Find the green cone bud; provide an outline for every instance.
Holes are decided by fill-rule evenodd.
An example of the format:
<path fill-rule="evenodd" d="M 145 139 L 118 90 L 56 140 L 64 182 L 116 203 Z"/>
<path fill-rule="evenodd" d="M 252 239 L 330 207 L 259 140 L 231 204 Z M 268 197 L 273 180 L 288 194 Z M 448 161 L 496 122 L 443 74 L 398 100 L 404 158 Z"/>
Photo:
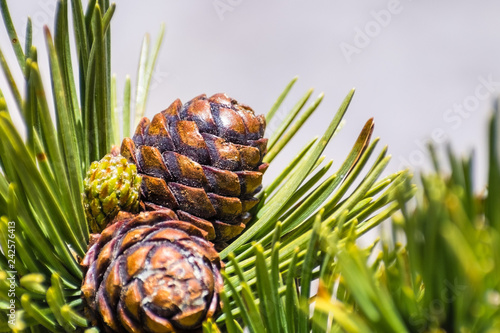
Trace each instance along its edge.
<path fill-rule="evenodd" d="M 139 197 L 141 181 L 141 177 L 137 173 L 136 165 L 128 163 L 122 155 L 109 154 L 100 160 L 92 163 L 87 173 L 84 183 L 84 189 L 83 200 L 87 218 L 90 228 L 95 233 L 100 233 L 121 210 L 136 213 L 139 209 Z"/>

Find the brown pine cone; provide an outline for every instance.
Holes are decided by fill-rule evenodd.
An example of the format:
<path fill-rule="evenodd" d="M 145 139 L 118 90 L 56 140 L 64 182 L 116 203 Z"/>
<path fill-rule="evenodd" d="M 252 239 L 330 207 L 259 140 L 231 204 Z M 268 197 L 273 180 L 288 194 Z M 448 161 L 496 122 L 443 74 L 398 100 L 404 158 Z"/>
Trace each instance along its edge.
<path fill-rule="evenodd" d="M 168 209 L 151 212 L 144 212 L 137 215 L 120 212 L 115 221 L 98 236 L 90 247 L 82 263 L 86 273 L 81 289 L 85 300 L 87 313 L 93 324 L 107 332 L 173 332 L 198 331 L 205 319 L 213 316 L 219 308 L 219 293 L 223 287 L 223 281 L 220 273 L 221 261 L 212 244 L 206 240 L 207 233 L 191 224 L 178 220 L 174 212 Z"/>
<path fill-rule="evenodd" d="M 155 115 L 151 121 L 144 117 L 138 126 L 133 139 L 125 138 L 122 143 L 121 154 L 137 165 L 138 171 L 143 178 L 141 190 L 144 209 L 155 209 L 159 206 L 173 209 L 181 220 L 211 226 L 214 237 L 209 239 L 220 245 L 240 234 L 252 217 L 248 211 L 259 202 L 254 196 L 261 188 L 262 176 L 268 165 L 261 162 L 266 152 L 267 140 L 263 138 L 265 127 L 265 119 L 263 115 L 256 116 L 251 108 L 241 104 L 223 94 L 217 94 L 209 98 L 204 95 L 198 96 L 184 105 L 178 99 L 165 110 Z"/>

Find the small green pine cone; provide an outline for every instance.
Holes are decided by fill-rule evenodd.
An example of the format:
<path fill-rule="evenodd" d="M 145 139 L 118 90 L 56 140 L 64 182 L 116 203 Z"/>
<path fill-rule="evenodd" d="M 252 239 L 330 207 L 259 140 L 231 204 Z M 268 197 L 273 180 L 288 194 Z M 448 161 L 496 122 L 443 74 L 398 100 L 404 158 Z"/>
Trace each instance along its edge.
<path fill-rule="evenodd" d="M 136 166 L 127 162 L 127 161 L 122 155 L 108 154 L 99 161 L 96 161 L 91 164 L 84 181 L 84 187 L 83 200 L 87 218 L 90 228 L 95 233 L 100 233 L 120 211 L 125 211 L 136 213 L 139 209 L 139 199 L 140 187 L 142 179 L 137 173 Z"/>

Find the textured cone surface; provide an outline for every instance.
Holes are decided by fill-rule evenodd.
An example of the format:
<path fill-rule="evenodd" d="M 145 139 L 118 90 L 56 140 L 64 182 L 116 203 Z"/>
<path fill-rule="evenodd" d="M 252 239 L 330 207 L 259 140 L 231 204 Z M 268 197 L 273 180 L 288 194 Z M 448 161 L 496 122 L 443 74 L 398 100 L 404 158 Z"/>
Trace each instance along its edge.
<path fill-rule="evenodd" d="M 83 201 L 88 223 L 92 232 L 100 233 L 121 210 L 132 212 L 138 212 L 140 203 L 139 198 L 141 182 L 142 178 L 137 173 L 136 165 L 128 162 L 124 157 L 115 152 L 107 155 L 99 161 L 93 162 L 88 171 L 84 183 Z"/>
<path fill-rule="evenodd" d="M 82 286 L 82 291 L 86 305 L 86 311 L 93 324 L 107 332 L 175 332 L 198 331 L 205 319 L 213 316 L 219 308 L 219 293 L 224 285 L 220 274 L 221 264 L 219 256 L 212 244 L 206 240 L 207 233 L 189 223 L 177 220 L 176 214 L 168 209 L 134 214 L 120 212 L 115 222 L 103 231 L 91 245 L 82 263 L 86 273 Z"/>
<path fill-rule="evenodd" d="M 215 242 L 218 246 L 240 234 L 251 217 L 249 210 L 259 202 L 254 196 L 261 188 L 262 176 L 268 165 L 261 162 L 266 151 L 267 139 L 263 138 L 265 127 L 265 119 L 263 115 L 256 116 L 251 108 L 240 104 L 223 94 L 217 94 L 209 98 L 204 95 L 198 96 L 184 105 L 178 99 L 165 110 L 155 115 L 151 121 L 147 118 L 142 119 L 133 138 L 124 138 L 120 152 L 131 162 L 136 163 L 139 173 L 143 176 L 141 195 L 145 209 L 152 210 L 158 207 L 166 207 L 175 211 L 180 219 L 197 225 L 204 224 L 213 230 L 209 233 L 215 237 L 209 239 Z"/>

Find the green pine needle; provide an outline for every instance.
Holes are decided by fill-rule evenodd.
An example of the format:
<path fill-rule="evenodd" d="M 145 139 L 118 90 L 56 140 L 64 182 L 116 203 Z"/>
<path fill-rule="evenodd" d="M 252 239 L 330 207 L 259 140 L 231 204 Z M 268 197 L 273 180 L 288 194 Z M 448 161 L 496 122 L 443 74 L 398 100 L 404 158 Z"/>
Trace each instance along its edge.
<path fill-rule="evenodd" d="M 164 33 L 162 24 L 156 43 L 151 47 L 148 35 L 144 38 L 134 95 L 129 77 L 125 78 L 123 110 L 117 108 L 117 78 L 111 75 L 111 25 L 116 6 L 105 0 L 90 0 L 85 8 L 80 0 L 62 0 L 57 3 L 54 28 L 44 30 L 50 68 L 39 67 L 37 47 L 32 45 L 32 24 L 28 19 L 23 50 L 10 16 L 6 0 L 0 0 L 0 9 L 19 67 L 9 68 L 2 49 L 0 53 L 0 65 L 7 79 L 7 87 L 14 95 L 15 104 L 7 106 L 0 89 L 0 250 L 0 313 L 8 310 L 9 275 L 15 279 L 16 322 L 12 325 L 2 315 L 0 330 L 67 331 L 84 330 L 97 333 L 85 317 L 80 289 L 83 276 L 79 261 L 85 254 L 89 239 L 89 232 L 81 200 L 83 175 L 92 161 L 99 160 L 124 136 L 130 136 L 132 122 L 136 123 L 145 113 L 149 88 Z M 351 303 L 358 299 L 347 291 L 349 286 L 336 282 L 342 273 L 336 258 L 339 247 L 345 246 L 392 215 L 413 196 L 414 188 L 408 184 L 410 176 L 405 170 L 380 179 L 389 160 L 384 147 L 372 162 L 378 139 L 371 141 L 374 121 L 368 120 L 344 162 L 338 167 L 321 155 L 338 129 L 354 94 L 353 89 L 347 95 L 322 136 L 309 142 L 259 195 L 261 201 L 254 211 L 255 217 L 243 234 L 222 251 L 221 258 L 227 262 L 223 275 L 226 289 L 221 294 L 224 315 L 204 323 L 203 332 L 243 332 L 245 327 L 252 332 L 319 332 L 331 326 L 337 332 L 339 328 L 325 312 L 330 304 L 321 296 L 330 295 L 335 284 L 345 292 L 334 305 L 337 310 L 352 311 Z M 306 109 L 305 105 L 313 93 L 312 88 L 296 103 L 270 139 L 265 162 L 272 161 L 318 108 L 323 98 L 323 93 Z M 296 82 L 295 77 L 285 88 L 267 115 L 267 122 L 271 121 Z M 15 109 L 19 112 L 26 128 L 26 138 L 22 137 L 10 118 Z M 362 313 L 344 318 L 344 322 L 361 331 L 369 324 L 356 322 Z M 16 238 L 16 253 L 9 257 L 9 234 Z M 380 318 L 389 318 L 394 328 L 398 322 L 384 308 Z M 334 236 L 333 249 L 323 244 L 324 235 Z M 322 289 L 316 293 L 311 283 L 319 278 Z M 71 53 L 70 33 L 74 34 L 76 55 Z M 50 75 L 50 86 L 43 86 L 43 75 Z M 15 81 L 14 70 L 21 71 L 23 79 Z M 383 307 L 390 303 L 381 299 L 377 304 Z M 15 274 L 12 269 L 10 260 L 15 260 Z M 373 309 L 368 311 L 371 317 L 377 317 Z M 26 87 L 24 97 L 18 87 Z"/>

